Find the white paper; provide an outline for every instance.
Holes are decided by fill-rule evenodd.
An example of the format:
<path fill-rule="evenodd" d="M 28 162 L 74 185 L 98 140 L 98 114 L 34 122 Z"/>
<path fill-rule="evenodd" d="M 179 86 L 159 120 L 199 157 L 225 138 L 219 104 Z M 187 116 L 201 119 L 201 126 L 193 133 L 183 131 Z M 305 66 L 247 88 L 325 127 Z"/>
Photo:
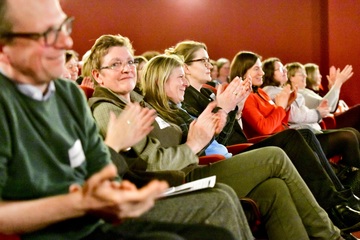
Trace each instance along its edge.
<path fill-rule="evenodd" d="M 216 182 L 216 175 L 209 177 L 197 180 L 190 182 L 174 187 L 172 187 L 167 190 L 163 193 L 162 193 L 160 197 L 165 197 L 194 191 L 207 188 L 213 188 Z"/>

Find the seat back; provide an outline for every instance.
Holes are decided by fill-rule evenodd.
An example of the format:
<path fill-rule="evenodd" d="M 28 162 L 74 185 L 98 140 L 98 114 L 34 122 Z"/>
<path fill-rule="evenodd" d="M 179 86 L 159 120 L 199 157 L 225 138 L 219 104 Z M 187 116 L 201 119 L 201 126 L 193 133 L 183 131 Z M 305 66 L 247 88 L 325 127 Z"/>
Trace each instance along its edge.
<path fill-rule="evenodd" d="M 9 235 L 1 234 L 0 232 L 0 239 L 3 240 L 20 240 L 20 237 L 17 235 Z"/>
<path fill-rule="evenodd" d="M 80 87 L 84 92 L 87 98 L 88 99 L 92 97 L 94 90 L 94 89 L 89 87 L 80 85 Z"/>

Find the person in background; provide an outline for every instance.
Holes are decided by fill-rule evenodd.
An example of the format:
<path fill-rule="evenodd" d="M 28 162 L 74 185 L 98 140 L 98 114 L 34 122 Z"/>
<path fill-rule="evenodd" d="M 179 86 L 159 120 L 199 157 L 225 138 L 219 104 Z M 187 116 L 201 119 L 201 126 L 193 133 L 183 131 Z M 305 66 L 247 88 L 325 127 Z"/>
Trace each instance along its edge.
<path fill-rule="evenodd" d="M 335 130 L 322 130 L 318 122 L 329 113 L 329 108 L 325 102 L 316 109 L 310 109 L 304 105 L 304 98 L 300 91 L 305 85 L 304 67 L 299 63 L 289 63 L 285 68 L 278 58 L 269 58 L 263 61 L 262 66 L 264 72 L 262 88 L 273 101 L 278 93 L 282 91 L 282 87 L 290 83 L 293 89 L 295 87 L 300 90 L 295 101 L 290 105 L 289 116 L 289 127 L 297 129 L 311 129 L 319 140 L 325 153 L 329 157 L 339 154 L 343 155 L 343 164 L 348 165 L 350 170 L 354 163 L 356 167 L 359 158 L 360 160 L 358 140 L 355 140 L 360 136 L 356 129 L 350 128 Z M 290 80 L 288 80 L 288 72 L 291 72 Z M 346 149 L 343 151 L 339 150 L 341 149 Z M 331 143 L 335 141 L 337 143 Z"/>
<path fill-rule="evenodd" d="M 360 103 L 350 107 L 343 101 L 339 98 L 341 87 L 353 74 L 352 69 L 350 65 L 345 66 L 343 70 L 337 69 L 333 66 L 330 69 L 330 73 L 327 77 L 329 84 L 329 90 L 326 94 L 322 89 L 322 76 L 320 73 L 318 65 L 312 63 L 308 63 L 304 65 L 306 72 L 306 89 L 300 90 L 304 97 L 306 106 L 310 108 L 316 108 L 323 99 L 327 99 L 329 103 L 330 110 L 333 115 L 336 122 L 336 128 L 352 127 L 360 131 Z"/>
<path fill-rule="evenodd" d="M 154 50 L 151 50 L 147 51 L 141 54 L 141 55 L 147 59 L 148 61 L 152 58 L 160 54 L 160 52 Z"/>
<path fill-rule="evenodd" d="M 66 50 L 65 57 L 65 67 L 68 71 L 70 74 L 70 78 L 71 80 L 76 81 L 78 77 L 79 73 L 78 60 L 78 53 L 73 50 Z"/>
<path fill-rule="evenodd" d="M 79 71 L 82 73 L 78 77 L 76 81 L 77 84 L 83 86 L 87 88 L 93 89 L 94 88 L 94 84 L 93 83 L 89 77 L 84 77 L 83 74 L 84 70 L 83 67 L 84 63 L 89 55 L 91 54 L 90 50 L 88 50 L 82 57 L 81 61 L 79 63 Z"/>
<path fill-rule="evenodd" d="M 140 94 L 141 94 L 141 89 L 139 87 L 140 83 L 140 79 L 142 71 L 145 65 L 148 61 L 144 56 L 135 56 L 134 59 L 136 66 L 137 75 L 137 79 L 136 86 L 134 90 L 135 91 Z"/>
<path fill-rule="evenodd" d="M 326 155 L 330 158 L 336 155 L 342 155 L 342 164 L 347 165 L 345 166 L 360 168 L 360 134 L 355 128 L 347 128 L 324 130 L 322 130 L 318 124 L 316 129 L 317 131 L 316 136 L 319 140 Z M 306 74 L 304 66 L 297 62 L 286 64 L 288 82 L 293 89 L 296 86 L 299 90 L 299 96 L 291 106 L 289 122 L 290 121 L 294 123 L 302 124 L 305 117 L 309 118 L 314 110 L 305 106 L 305 101 L 301 90 L 305 89 L 306 85 Z M 327 106 L 323 103 L 328 101 L 325 98 L 315 111 L 318 110 L 321 117 L 324 111 L 328 114 Z"/>
<path fill-rule="evenodd" d="M 217 81 L 219 72 L 218 69 L 217 64 L 216 66 L 216 61 L 211 59 L 210 60 L 211 65 L 212 63 L 213 68 L 211 70 L 211 77 L 212 81 Z"/>
<path fill-rule="evenodd" d="M 219 58 L 216 62 L 216 63 L 218 70 L 218 75 L 217 80 L 222 84 L 226 84 L 230 82 L 230 61 L 226 58 Z"/>
<path fill-rule="evenodd" d="M 215 88 L 216 88 L 221 84 L 218 79 L 218 75 L 219 73 L 218 68 L 216 64 L 216 61 L 211 59 L 210 58 L 210 62 L 212 66 L 211 70 L 210 68 L 211 73 L 210 71 L 211 77 L 211 81 L 207 81 L 207 83 L 206 84 L 211 86 Z"/>

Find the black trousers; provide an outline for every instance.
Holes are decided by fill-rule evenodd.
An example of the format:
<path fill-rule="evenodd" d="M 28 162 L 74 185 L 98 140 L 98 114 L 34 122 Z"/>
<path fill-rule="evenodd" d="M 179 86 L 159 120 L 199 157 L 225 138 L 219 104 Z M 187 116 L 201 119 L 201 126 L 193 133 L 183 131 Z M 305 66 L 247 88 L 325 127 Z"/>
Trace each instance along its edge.
<path fill-rule="evenodd" d="M 352 128 L 342 128 L 340 129 L 336 129 L 324 130 L 323 133 L 315 134 L 320 143 L 324 152 L 328 158 L 338 155 L 342 156 L 342 164 L 353 167 L 360 168 L 360 151 L 359 147 L 360 137 L 360 133 L 356 129 Z"/>
<path fill-rule="evenodd" d="M 105 224 L 97 229 L 91 234 L 82 240 L 85 240 L 141 240 L 205 240 L 222 240 L 224 239 L 235 240 L 232 234 L 226 229 L 210 225 L 200 224 L 185 224 L 158 222 L 152 222 L 136 220 L 128 220 L 121 224 L 115 225 Z"/>
<path fill-rule="evenodd" d="M 341 185 L 335 174 L 328 164 L 329 169 L 323 167 L 317 155 L 310 145 L 314 146 L 319 145 L 318 151 L 322 151 L 317 139 L 311 131 L 306 129 L 301 134 L 299 131 L 292 129 L 288 129 L 267 138 L 247 148 L 246 151 L 268 146 L 277 146 L 284 150 L 313 194 L 320 206 L 326 210 L 331 208 L 338 204 L 346 202 L 346 200 L 341 193 L 337 191 L 333 182 L 332 178 L 337 179 L 339 185 Z M 302 135 L 309 135 L 306 140 Z M 308 145 L 307 140 L 312 143 Z M 326 163 L 329 164 L 326 158 L 325 158 Z M 329 175 L 332 175 L 331 180 Z"/>

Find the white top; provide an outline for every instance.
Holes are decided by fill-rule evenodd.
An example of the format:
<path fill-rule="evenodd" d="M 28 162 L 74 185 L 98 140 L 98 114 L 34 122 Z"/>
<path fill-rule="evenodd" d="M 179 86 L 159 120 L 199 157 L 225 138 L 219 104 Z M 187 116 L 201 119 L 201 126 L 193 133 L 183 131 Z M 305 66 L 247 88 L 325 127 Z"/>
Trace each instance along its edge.
<path fill-rule="evenodd" d="M 318 123 L 319 119 L 319 115 L 316 109 L 312 109 L 308 108 L 305 104 L 305 99 L 302 94 L 298 92 L 296 100 L 291 104 L 288 123 L 290 128 L 299 129 L 307 128 L 311 130 L 316 133 L 321 133 L 321 127 Z M 282 89 L 281 87 L 271 86 L 267 86 L 262 89 L 271 97 L 273 101 L 275 97 Z"/>
<path fill-rule="evenodd" d="M 318 94 L 309 89 L 300 89 L 299 88 L 298 93 L 300 93 L 304 96 L 305 100 L 305 104 L 308 108 L 312 109 L 316 109 L 324 98 L 328 100 L 328 104 L 330 108 L 330 112 L 335 112 L 337 107 L 337 104 L 339 100 L 340 90 L 340 88 L 333 86 L 329 91 L 324 97 L 319 96 Z"/>

